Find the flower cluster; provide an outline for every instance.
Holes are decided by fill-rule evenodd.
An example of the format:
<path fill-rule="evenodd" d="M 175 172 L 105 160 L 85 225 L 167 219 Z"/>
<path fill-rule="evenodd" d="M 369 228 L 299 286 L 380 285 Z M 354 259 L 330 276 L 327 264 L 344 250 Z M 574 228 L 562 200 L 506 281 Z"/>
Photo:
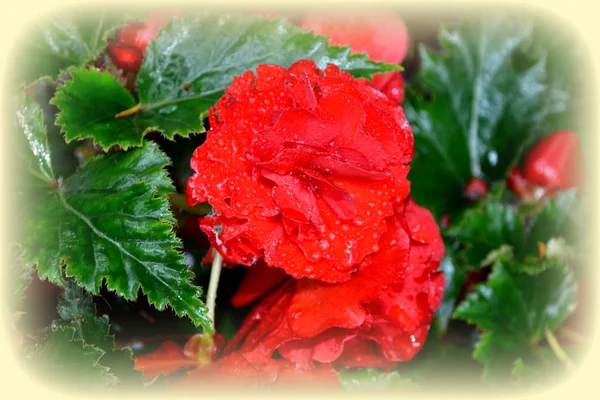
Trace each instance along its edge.
<path fill-rule="evenodd" d="M 381 92 L 330 64 L 321 72 L 312 61 L 298 61 L 288 69 L 273 65 L 262 65 L 236 78 L 209 114 L 210 126 L 205 143 L 194 152 L 191 164 L 196 173 L 188 181 L 186 191 L 190 205 L 208 201 L 216 213 L 200 219 L 201 229 L 207 233 L 212 244 L 229 262 L 248 266 L 248 273 L 232 301 L 237 307 L 258 300 L 242 327 L 224 350 L 225 356 L 214 364 L 214 368 L 237 369 L 241 359 L 259 369 L 272 368 L 275 353 L 304 371 L 313 371 L 324 363 L 339 368 L 364 366 L 389 367 L 412 358 L 423 345 L 434 313 L 440 303 L 444 286 L 444 276 L 437 270 L 445 249 L 433 216 L 409 198 L 410 186 L 407 176 L 413 153 L 413 135 L 402 109 Z"/>

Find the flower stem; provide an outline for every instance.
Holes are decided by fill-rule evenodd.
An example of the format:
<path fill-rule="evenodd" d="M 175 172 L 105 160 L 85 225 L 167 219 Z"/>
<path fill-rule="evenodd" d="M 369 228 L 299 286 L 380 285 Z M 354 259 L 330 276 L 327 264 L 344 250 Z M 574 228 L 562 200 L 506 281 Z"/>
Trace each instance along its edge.
<path fill-rule="evenodd" d="M 215 249 L 217 248 L 212 248 L 213 254 L 213 260 L 211 268 L 211 272 L 208 290 L 207 295 L 207 302 L 208 316 L 211 321 L 211 327 L 214 332 L 215 330 L 215 325 L 214 321 L 216 298 L 219 281 L 223 259 L 222 255 Z"/>
<path fill-rule="evenodd" d="M 545 334 L 546 339 L 550 347 L 554 354 L 560 361 L 564 363 L 569 370 L 572 371 L 575 369 L 575 365 L 572 360 L 571 360 L 563 349 L 558 341 L 552 332 L 548 329 L 546 329 Z"/>

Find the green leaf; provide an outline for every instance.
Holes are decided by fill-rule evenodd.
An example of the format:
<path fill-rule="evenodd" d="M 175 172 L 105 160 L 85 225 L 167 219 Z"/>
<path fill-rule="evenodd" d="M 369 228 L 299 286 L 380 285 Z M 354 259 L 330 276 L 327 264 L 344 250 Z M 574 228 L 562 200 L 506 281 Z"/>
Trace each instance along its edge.
<path fill-rule="evenodd" d="M 478 268 L 490 253 L 504 245 L 510 245 L 516 254 L 522 254 L 525 241 L 525 229 L 515 207 L 497 202 L 493 199 L 488 198 L 477 207 L 466 210 L 452 228 L 447 231 L 449 237 L 460 242 L 465 245 L 464 260 L 472 266 Z"/>
<path fill-rule="evenodd" d="M 105 279 L 107 287 L 129 300 L 136 300 L 140 287 L 147 296 L 150 303 L 161 311 L 169 304 L 178 315 L 188 315 L 194 323 L 211 330 L 205 307 L 199 298 L 202 290 L 189 282 L 192 276 L 181 254 L 175 250 L 182 245 L 173 232 L 174 219 L 170 211 L 166 192 L 173 190 L 164 168 L 170 162 L 153 142 L 141 148 L 125 153 L 119 152 L 93 158 L 81 167 L 78 173 L 64 180 L 58 188 L 51 188 L 29 208 L 24 222 L 25 232 L 23 241 L 24 259 L 28 265 L 37 265 L 39 277 L 64 287 L 63 271 L 73 278 L 85 289 L 96 295 Z"/>
<path fill-rule="evenodd" d="M 116 376 L 120 382 L 141 381 L 141 373 L 134 370 L 134 364 L 131 349 L 116 349 L 114 338 L 110 333 L 108 316 L 97 317 L 92 296 L 80 288 L 74 281 L 70 280 L 65 287 L 64 293 L 58 305 L 58 313 L 66 325 L 75 329 L 74 337 L 88 345 L 92 345 L 102 350 L 103 354 L 99 362 L 110 369 L 110 372 Z"/>
<path fill-rule="evenodd" d="M 93 72 L 73 71 L 74 81 L 59 90 L 54 102 L 62 109 L 58 121 L 67 139 L 91 137 L 104 148 L 117 144 L 126 147 L 140 145 L 145 134 L 154 130 L 162 132 L 165 137 L 172 139 L 177 135 L 187 136 L 194 132 L 203 132 L 202 117 L 223 94 L 225 88 L 231 84 L 233 78 L 262 64 L 278 64 L 287 67 L 299 59 L 315 60 L 321 69 L 328 63 L 334 64 L 358 77 L 368 77 L 375 73 L 398 70 L 400 66 L 371 61 L 365 54 L 350 54 L 350 47 L 327 46 L 328 38 L 302 30 L 280 19 L 270 20 L 255 15 L 218 15 L 207 13 L 194 18 L 172 21 L 147 48 L 137 80 L 137 90 L 139 97 L 139 108 L 133 109 L 134 99 L 110 75 Z M 130 109 L 132 115 L 115 118 L 116 114 Z"/>
<path fill-rule="evenodd" d="M 483 333 L 475 349 L 474 358 L 482 362 L 485 367 L 484 377 L 489 379 L 495 377 L 506 377 L 516 359 L 528 355 L 542 339 L 546 330 L 553 330 L 559 327 L 576 307 L 578 285 L 573 272 L 561 266 L 550 265 L 537 275 L 521 273 L 508 260 L 499 260 L 494 264 L 492 273 L 486 283 L 478 285 L 475 292 L 470 294 L 457 308 L 454 316 L 477 326 Z"/>
<path fill-rule="evenodd" d="M 69 387 L 88 390 L 93 389 L 101 389 L 115 385 L 118 380 L 107 368 L 98 362 L 104 353 L 101 349 L 78 340 L 75 328 L 68 326 L 54 326 L 50 328 L 47 338 L 40 351 L 27 360 L 27 364 L 47 379 L 53 384 L 63 384 Z"/>
<path fill-rule="evenodd" d="M 528 236 L 532 244 L 539 242 L 546 242 L 552 238 L 562 236 L 575 241 L 574 237 L 583 226 L 582 221 L 582 203 L 575 188 L 557 194 L 555 198 L 546 200 L 542 209 L 535 218 L 529 231 Z"/>
<path fill-rule="evenodd" d="M 106 45 L 106 37 L 109 31 L 121 25 L 124 21 L 123 16 L 111 15 L 104 10 L 92 12 L 88 8 L 86 13 L 73 13 L 69 16 L 59 15 L 45 17 L 35 23 L 27 34 L 18 45 L 19 51 L 17 55 L 21 60 L 17 74 L 18 78 L 24 82 L 30 82 L 42 76 L 49 76 L 56 79 L 60 71 L 72 66 L 81 66 L 89 63 L 94 60 Z"/>
<path fill-rule="evenodd" d="M 39 178 L 46 183 L 56 180 L 51 165 L 50 149 L 48 143 L 47 134 L 42 111 L 38 104 L 33 100 L 22 95 L 20 101 L 20 106 L 17 112 L 17 124 L 20 131 L 26 138 L 29 145 L 29 151 L 21 155 L 31 174 Z"/>
<path fill-rule="evenodd" d="M 125 149 L 134 146 L 142 146 L 144 129 L 141 134 L 131 134 L 137 130 L 137 121 L 133 119 L 115 119 L 116 114 L 135 105 L 135 101 L 131 94 L 112 76 L 107 72 L 99 72 L 94 70 L 72 69 L 70 73 L 72 78 L 59 88 L 51 103 L 57 105 L 61 110 L 55 123 L 62 127 L 67 142 L 78 139 L 93 137 L 94 143 L 107 149 L 116 143 Z"/>
<path fill-rule="evenodd" d="M 541 56 L 530 62 L 515 63 L 515 57 L 524 52 L 532 31 L 530 23 L 514 16 L 483 18 L 468 22 L 457 31 L 442 30 L 440 40 L 444 53 L 440 55 L 420 46 L 421 70 L 408 93 L 404 107 L 415 136 L 415 156 L 411 164 L 411 193 L 417 201 L 433 211 L 436 217 L 465 205 L 462 195 L 465 183 L 473 177 L 480 177 L 490 181 L 503 179 L 529 140 L 535 127 L 547 114 L 555 110 L 547 105 L 556 99 L 551 96 L 546 70 L 545 57 Z"/>

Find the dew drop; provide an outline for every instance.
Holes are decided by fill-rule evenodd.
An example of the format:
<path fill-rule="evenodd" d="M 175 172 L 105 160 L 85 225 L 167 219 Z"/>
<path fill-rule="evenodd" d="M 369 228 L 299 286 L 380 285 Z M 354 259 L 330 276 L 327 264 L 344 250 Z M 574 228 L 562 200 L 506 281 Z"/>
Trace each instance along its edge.
<path fill-rule="evenodd" d="M 488 160 L 491 166 L 496 166 L 498 161 L 498 153 L 495 151 L 490 151 L 488 154 Z"/>

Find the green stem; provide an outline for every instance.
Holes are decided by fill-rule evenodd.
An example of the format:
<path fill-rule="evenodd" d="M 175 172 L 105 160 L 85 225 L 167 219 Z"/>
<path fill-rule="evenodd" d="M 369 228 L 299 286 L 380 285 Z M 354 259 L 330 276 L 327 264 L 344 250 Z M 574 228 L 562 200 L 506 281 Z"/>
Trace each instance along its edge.
<path fill-rule="evenodd" d="M 552 332 L 548 329 L 546 329 L 545 334 L 546 339 L 550 347 L 554 354 L 560 361 L 564 363 L 569 370 L 572 371 L 575 369 L 575 365 L 572 360 L 571 360 L 563 349 L 558 341 Z"/>
<path fill-rule="evenodd" d="M 170 193 L 169 196 L 169 201 L 172 207 L 180 209 L 192 215 L 199 216 L 205 216 L 213 211 L 212 207 L 206 202 L 198 204 L 194 206 L 189 206 L 187 199 L 185 195 L 180 193 Z"/>
<path fill-rule="evenodd" d="M 211 321 L 211 326 L 214 333 L 215 330 L 215 325 L 214 320 L 216 300 L 217 292 L 223 260 L 223 258 L 219 252 L 214 248 L 212 248 L 213 254 L 213 260 L 211 270 L 209 285 L 207 295 L 207 301 L 206 305 L 208 310 L 208 316 Z"/>

